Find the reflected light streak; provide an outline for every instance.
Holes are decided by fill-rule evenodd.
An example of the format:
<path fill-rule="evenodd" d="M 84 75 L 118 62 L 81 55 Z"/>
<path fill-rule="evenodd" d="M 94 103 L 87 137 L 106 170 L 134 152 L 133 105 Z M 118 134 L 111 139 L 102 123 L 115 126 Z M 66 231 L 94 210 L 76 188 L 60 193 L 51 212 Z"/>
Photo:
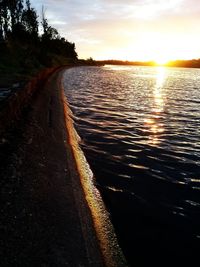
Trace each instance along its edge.
<path fill-rule="evenodd" d="M 166 71 L 165 67 L 157 67 L 156 83 L 154 89 L 153 94 L 154 106 L 152 109 L 152 114 L 151 114 L 153 118 L 149 118 L 145 119 L 144 124 L 145 122 L 145 126 L 147 126 L 150 132 L 149 139 L 149 143 L 152 145 L 157 145 L 160 143 L 159 138 L 159 133 L 160 135 L 163 131 L 164 132 L 163 124 L 159 122 L 159 114 L 163 112 L 164 108 L 164 101 L 162 93 L 162 88 L 165 81 Z"/>
<path fill-rule="evenodd" d="M 126 70 L 127 71 L 128 70 L 132 70 L 132 66 L 128 66 L 116 65 L 105 65 L 104 68 L 111 70 L 117 71 L 121 71 Z"/>
<path fill-rule="evenodd" d="M 162 87 L 165 80 L 165 68 L 163 67 L 158 67 L 157 70 L 156 80 L 156 84 L 154 90 L 154 100 L 155 108 L 154 106 L 153 110 L 155 113 L 159 113 L 163 111 L 164 103 L 163 97 L 162 94 Z"/>

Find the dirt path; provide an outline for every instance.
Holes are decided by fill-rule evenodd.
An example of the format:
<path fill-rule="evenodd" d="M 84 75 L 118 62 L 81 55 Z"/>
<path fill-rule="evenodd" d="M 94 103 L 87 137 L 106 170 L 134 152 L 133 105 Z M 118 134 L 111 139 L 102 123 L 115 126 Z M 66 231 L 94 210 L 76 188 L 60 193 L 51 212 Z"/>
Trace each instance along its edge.
<path fill-rule="evenodd" d="M 1 259 L 0 263 L 1 267 L 8 266 L 38 266 L 60 266 L 58 267 L 67 266 L 73 267 L 80 266 L 104 266 L 98 244 L 92 224 L 89 211 L 85 202 L 83 193 L 79 187 L 79 198 L 82 198 L 84 213 L 87 218 L 87 227 L 82 228 L 79 209 L 75 200 L 75 192 L 73 189 L 71 176 L 67 162 L 66 144 L 67 140 L 62 100 L 62 95 L 59 86 L 59 73 L 54 73 L 47 82 L 44 88 L 41 88 L 40 92 L 29 107 L 23 119 L 20 123 L 20 128 L 11 133 L 9 138 L 1 139 L 1 157 L 0 161 L 1 181 L 0 226 L 0 253 Z"/>

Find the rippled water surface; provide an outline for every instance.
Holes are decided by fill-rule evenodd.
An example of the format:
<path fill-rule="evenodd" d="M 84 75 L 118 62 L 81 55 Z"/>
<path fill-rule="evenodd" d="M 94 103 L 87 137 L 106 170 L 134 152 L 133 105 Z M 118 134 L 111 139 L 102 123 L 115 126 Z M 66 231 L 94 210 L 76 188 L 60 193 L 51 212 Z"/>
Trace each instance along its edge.
<path fill-rule="evenodd" d="M 163 259 L 170 262 L 175 258 L 184 261 L 195 257 L 196 253 L 200 247 L 200 109 L 200 70 L 179 68 L 106 66 L 102 67 L 83 67 L 68 69 L 64 75 L 64 84 L 65 92 L 74 115 L 75 126 L 82 139 L 81 145 L 96 178 L 96 183 L 103 197 L 110 214 L 123 250 L 130 264 L 138 263 L 143 266 L 150 262 L 159 264 L 158 255 L 162 255 Z"/>

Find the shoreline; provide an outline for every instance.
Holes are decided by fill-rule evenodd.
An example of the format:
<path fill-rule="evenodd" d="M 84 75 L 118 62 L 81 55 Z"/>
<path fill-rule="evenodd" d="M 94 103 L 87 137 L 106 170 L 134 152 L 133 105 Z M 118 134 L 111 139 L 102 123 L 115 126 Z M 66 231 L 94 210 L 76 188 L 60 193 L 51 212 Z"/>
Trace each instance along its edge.
<path fill-rule="evenodd" d="M 86 159 L 82 150 L 79 145 L 79 140 L 80 138 L 73 125 L 73 120 L 71 117 L 72 113 L 68 105 L 66 96 L 64 94 L 64 89 L 62 85 L 62 79 L 60 82 L 60 86 L 62 89 L 62 95 L 64 110 L 66 125 L 66 129 L 68 133 L 67 151 L 71 151 L 71 155 L 67 158 L 70 159 L 69 165 L 70 167 L 70 161 L 74 163 L 71 170 L 72 173 L 77 173 L 79 178 L 77 180 L 79 183 L 79 187 L 83 188 L 84 196 L 86 199 L 92 218 L 96 234 L 100 244 L 100 248 L 102 252 L 106 265 L 110 267 L 121 266 L 127 266 L 126 261 L 120 247 L 119 246 L 115 232 L 104 203 L 99 191 L 94 184 L 94 176 Z M 83 220 L 83 224 L 85 223 Z"/>
<path fill-rule="evenodd" d="M 126 266 L 124 262 L 112 257 L 112 263 L 108 259 L 112 253 L 108 246 L 103 248 L 94 224 L 94 219 L 82 186 L 80 179 L 80 173 L 77 168 L 72 149 L 69 130 L 70 124 L 66 127 L 66 105 L 63 109 L 64 94 L 60 87 L 60 77 L 62 71 L 58 70 L 49 76 L 45 84 L 40 87 L 36 96 L 30 101 L 27 112 L 21 116 L 17 129 L 11 130 L 5 138 L 1 139 L 1 171 L 2 175 L 1 186 L 1 194 L 3 198 L 1 205 L 1 217 L 0 226 L 2 230 L 1 246 L 2 266 L 9 266 L 14 265 L 27 266 Z"/>

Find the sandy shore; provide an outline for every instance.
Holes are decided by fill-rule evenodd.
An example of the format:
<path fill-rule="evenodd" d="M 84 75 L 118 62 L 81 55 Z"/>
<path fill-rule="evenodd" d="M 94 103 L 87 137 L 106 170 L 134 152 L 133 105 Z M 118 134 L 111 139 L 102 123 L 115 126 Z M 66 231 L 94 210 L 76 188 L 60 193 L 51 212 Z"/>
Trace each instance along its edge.
<path fill-rule="evenodd" d="M 45 86 L 33 100 L 19 123 L 19 127 L 10 132 L 6 137 L 1 139 L 0 169 L 1 173 L 0 233 L 1 231 L 0 246 L 1 266 L 97 266 L 105 266 L 105 265 L 96 235 L 89 209 L 79 182 L 74 184 L 72 180 L 75 176 L 70 173 L 69 161 L 67 161 L 66 145 L 68 139 L 64 117 L 63 102 L 63 97 L 59 85 L 59 77 L 58 73 L 54 73 L 48 80 Z M 85 217 L 87 227 L 83 227 L 83 221 L 80 216 Z M 77 202 L 76 191 L 79 195 L 79 199 Z M 81 207 L 79 204 L 81 200 Z"/>

